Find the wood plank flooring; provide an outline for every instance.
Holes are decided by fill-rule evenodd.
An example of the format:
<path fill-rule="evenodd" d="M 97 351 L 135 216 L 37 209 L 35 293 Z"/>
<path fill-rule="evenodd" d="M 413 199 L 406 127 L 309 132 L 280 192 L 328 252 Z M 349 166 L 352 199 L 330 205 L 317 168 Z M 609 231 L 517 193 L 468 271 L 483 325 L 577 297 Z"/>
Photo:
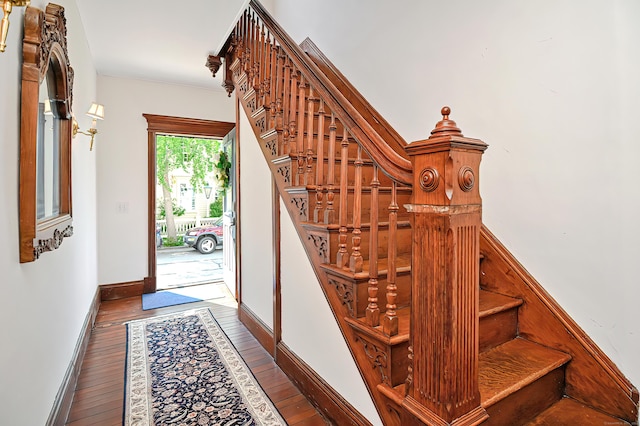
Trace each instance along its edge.
<path fill-rule="evenodd" d="M 126 333 L 125 322 L 134 319 L 146 318 L 201 307 L 209 307 L 220 325 L 288 424 L 294 426 L 312 426 L 329 424 L 307 400 L 275 363 L 272 358 L 262 347 L 238 319 L 236 302 L 230 295 L 224 298 L 145 311 L 142 310 L 141 297 L 136 297 L 102 302 L 89 343 L 82 367 L 70 412 L 66 424 L 74 426 L 101 425 L 99 426 L 122 425 L 124 396 L 124 374 L 126 343 Z"/>

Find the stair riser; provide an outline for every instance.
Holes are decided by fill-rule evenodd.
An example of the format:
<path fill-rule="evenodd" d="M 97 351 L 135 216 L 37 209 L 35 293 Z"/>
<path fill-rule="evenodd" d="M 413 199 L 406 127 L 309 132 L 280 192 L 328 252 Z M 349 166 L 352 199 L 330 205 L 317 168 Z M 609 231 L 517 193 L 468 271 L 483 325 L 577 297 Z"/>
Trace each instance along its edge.
<path fill-rule="evenodd" d="M 483 352 L 515 338 L 517 334 L 517 308 L 514 308 L 481 318 L 480 317 L 479 328 L 479 351 Z"/>
<path fill-rule="evenodd" d="M 556 402 L 563 396 L 564 384 L 564 367 L 554 370 L 532 383 L 486 409 L 490 417 L 487 421 L 483 423 L 483 426 L 505 426 L 503 425 L 516 426 L 523 425 Z"/>

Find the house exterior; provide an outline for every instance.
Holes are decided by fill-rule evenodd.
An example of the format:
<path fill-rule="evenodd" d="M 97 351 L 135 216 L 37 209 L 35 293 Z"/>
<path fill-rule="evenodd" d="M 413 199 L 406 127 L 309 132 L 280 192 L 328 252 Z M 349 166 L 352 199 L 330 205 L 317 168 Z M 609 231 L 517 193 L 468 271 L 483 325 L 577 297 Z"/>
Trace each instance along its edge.
<path fill-rule="evenodd" d="M 309 36 L 407 141 L 424 139 L 439 117 L 440 106 L 448 104 L 465 136 L 481 138 L 490 145 L 482 164 L 483 221 L 634 384 L 640 383 L 640 323 L 635 315 L 639 298 L 640 222 L 636 219 L 640 201 L 635 170 L 640 148 L 636 140 L 640 130 L 640 27 L 640 5 L 632 0 L 521 4 L 510 2 L 389 2 L 324 1 L 275 0 L 268 5 L 275 18 L 297 42 Z M 45 424 L 63 382 L 98 286 L 143 280 L 147 273 L 147 134 L 144 113 L 235 122 L 235 101 L 223 91 L 96 75 L 75 0 L 57 0 L 66 10 L 70 61 L 75 71 L 73 108 L 82 129 L 91 123 L 83 113 L 97 99 L 107 107 L 107 119 L 101 123 L 93 152 L 81 136 L 72 141 L 74 235 L 63 242 L 61 248 L 32 263 L 18 263 L 18 178 L 22 7 L 13 10 L 6 52 L 0 55 L 0 141 L 2 145 L 0 230 L 6 241 L 0 248 L 0 319 L 2 326 L 0 361 L 0 423 L 16 425 Z M 291 222 L 284 216 L 281 223 L 282 287 L 282 338 L 284 343 L 375 425 L 380 421 L 325 301 Z M 268 327 L 273 327 L 272 201 L 270 176 L 242 112 L 238 124 L 241 163 L 240 235 L 242 303 Z M 329 353 L 316 351 L 318 344 L 333 348 Z M 31 1 L 34 6 L 44 8 L 44 1 Z"/>

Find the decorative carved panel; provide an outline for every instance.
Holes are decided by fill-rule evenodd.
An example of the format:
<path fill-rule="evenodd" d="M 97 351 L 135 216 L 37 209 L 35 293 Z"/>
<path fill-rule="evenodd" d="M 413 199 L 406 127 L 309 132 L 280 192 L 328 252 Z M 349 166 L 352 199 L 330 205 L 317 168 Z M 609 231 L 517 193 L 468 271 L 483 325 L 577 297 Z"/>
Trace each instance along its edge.
<path fill-rule="evenodd" d="M 277 169 L 278 174 L 282 176 L 284 180 L 285 183 L 291 183 L 290 169 L 290 165 L 284 165 L 286 166 L 282 166 Z"/>
<path fill-rule="evenodd" d="M 318 251 L 319 256 L 326 262 L 329 263 L 328 248 L 329 250 L 327 238 L 325 236 L 314 234 L 310 234 L 308 238 L 314 243 L 314 245 Z"/>
<path fill-rule="evenodd" d="M 306 198 L 302 197 L 291 197 L 291 203 L 292 203 L 297 207 L 299 215 L 303 220 L 307 220 L 308 216 L 307 215 L 307 202 Z"/>
<path fill-rule="evenodd" d="M 354 308 L 354 302 L 353 285 L 335 279 L 329 278 L 328 282 L 336 288 L 337 293 L 342 300 L 342 304 L 346 307 L 351 317 L 355 317 Z"/>
<path fill-rule="evenodd" d="M 362 343 L 365 353 L 373 368 L 378 370 L 381 382 L 391 386 L 391 382 L 388 373 L 388 355 L 386 351 L 361 336 L 357 336 L 356 341 Z"/>

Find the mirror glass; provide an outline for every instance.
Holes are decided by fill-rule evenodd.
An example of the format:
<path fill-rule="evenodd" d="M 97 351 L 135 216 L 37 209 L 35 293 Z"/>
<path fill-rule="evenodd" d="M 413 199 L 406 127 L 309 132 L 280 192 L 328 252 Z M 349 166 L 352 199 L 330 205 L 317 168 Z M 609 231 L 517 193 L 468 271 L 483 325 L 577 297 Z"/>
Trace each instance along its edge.
<path fill-rule="evenodd" d="M 46 77 L 40 85 L 39 90 L 38 117 L 37 142 L 37 155 L 36 159 L 37 167 L 36 191 L 37 205 L 36 219 L 40 220 L 56 216 L 60 213 L 60 181 L 59 177 L 60 147 L 60 120 L 56 108 L 52 108 L 49 96 L 49 80 L 53 78 L 52 73 L 47 72 Z"/>

